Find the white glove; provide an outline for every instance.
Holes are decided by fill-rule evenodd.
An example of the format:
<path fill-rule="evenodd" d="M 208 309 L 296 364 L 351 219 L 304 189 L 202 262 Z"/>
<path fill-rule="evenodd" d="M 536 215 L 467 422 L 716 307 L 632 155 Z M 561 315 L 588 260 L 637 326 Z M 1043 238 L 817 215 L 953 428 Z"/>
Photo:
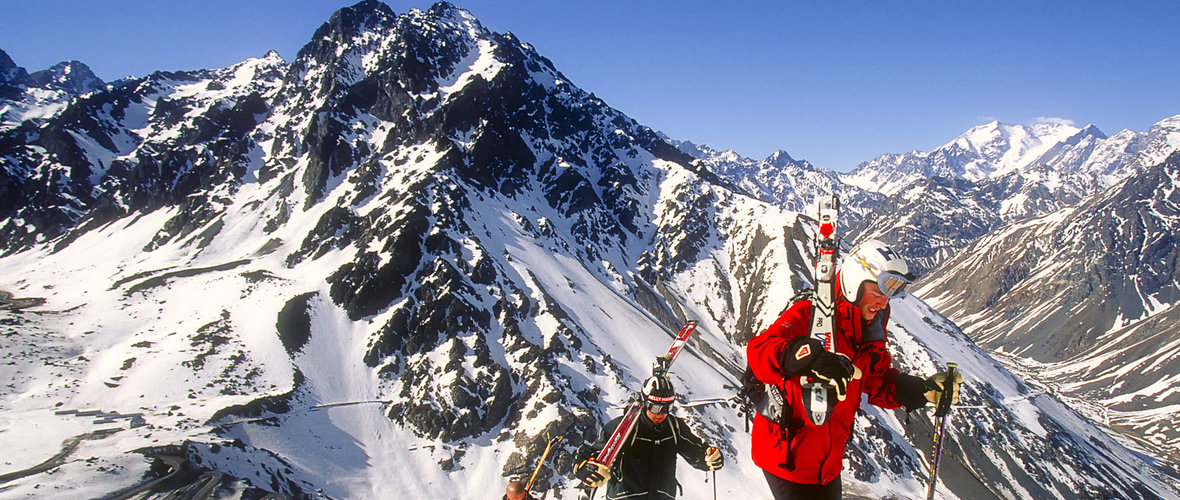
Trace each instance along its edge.
<path fill-rule="evenodd" d="M 610 470 L 607 466 L 591 460 L 586 460 L 579 469 L 578 474 L 584 485 L 590 488 L 597 488 L 605 484 L 610 479 Z"/>
<path fill-rule="evenodd" d="M 714 447 L 710 447 L 706 453 L 705 458 L 705 463 L 709 470 L 715 470 L 720 469 L 723 465 L 723 457 L 720 451 Z"/>
<path fill-rule="evenodd" d="M 924 393 L 928 401 L 937 406 L 940 400 L 947 390 L 947 372 L 940 372 L 927 380 L 927 386 L 930 390 Z M 954 371 L 954 378 L 951 384 L 951 400 L 952 404 L 958 404 L 959 401 L 960 389 L 963 379 L 960 370 Z"/>

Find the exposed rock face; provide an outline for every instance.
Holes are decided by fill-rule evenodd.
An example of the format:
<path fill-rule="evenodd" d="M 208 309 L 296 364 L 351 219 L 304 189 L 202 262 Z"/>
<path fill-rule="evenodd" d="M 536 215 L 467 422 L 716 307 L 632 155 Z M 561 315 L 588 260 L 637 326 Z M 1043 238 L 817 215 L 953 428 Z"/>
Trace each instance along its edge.
<path fill-rule="evenodd" d="M 744 367 L 742 342 L 763 329 L 810 279 L 812 221 L 800 213 L 820 191 L 838 189 L 846 201 L 847 221 L 860 222 L 872 207 L 918 211 L 900 199 L 839 182 L 838 176 L 780 153 L 762 162 L 730 161 L 674 145 L 571 82 L 530 46 L 510 35 L 489 32 L 467 12 L 447 3 L 398 15 L 382 3 L 370 0 L 337 11 L 289 64 L 273 53 L 223 69 L 154 74 L 72 95 L 49 113 L 6 117 L 0 132 L 0 255 L 17 282 L 44 287 L 47 302 L 73 301 L 60 318 L 18 324 L 45 341 L 27 346 L 44 362 L 49 389 L 8 399 L 43 410 L 62 398 L 77 406 L 102 402 L 140 407 L 153 429 L 122 441 L 140 448 L 160 438 L 191 442 L 187 454 L 202 467 L 231 473 L 258 486 L 298 496 L 366 497 L 400 473 L 436 478 L 466 498 L 481 495 L 495 477 L 463 478 L 495 459 L 506 477 L 531 462 L 546 433 L 567 436 L 541 483 L 560 489 L 577 443 L 589 441 L 644 377 L 676 327 L 688 317 L 701 321 L 700 332 L 678 364 L 677 384 L 688 398 L 732 390 Z M 899 369 L 931 373 L 942 348 L 970 358 L 987 378 L 970 398 L 985 410 L 969 418 L 962 457 L 990 483 L 1004 479 L 1033 496 L 1138 491 L 1145 482 L 1131 474 L 1139 460 L 1084 423 L 1063 417 L 1055 400 L 1010 409 L 1003 400 L 1028 388 L 992 363 L 950 324 L 916 300 L 898 303 L 894 340 Z M 922 458 L 907 442 L 926 431 L 903 426 L 893 413 L 870 408 L 850 459 L 861 484 L 920 485 Z M 930 247 L 932 260 L 997 223 L 990 191 L 1017 187 L 931 179 L 927 185 L 962 222 L 957 233 L 941 234 L 930 216 L 916 215 L 915 224 L 926 229 L 912 245 Z M 729 409 L 684 408 L 685 419 L 731 456 L 741 456 L 738 417 Z M 51 329 L 72 322 L 96 325 L 94 346 Z M 73 296 L 83 276 L 103 285 Z M 951 485 L 957 492 L 974 492 L 981 479 Z M 409 484 L 408 496 L 428 496 L 424 485 Z M 329 414 L 341 405 L 356 413 Z M 1093 441 L 1114 451 L 1096 453 Z"/>
<path fill-rule="evenodd" d="M 0 49 L 0 85 L 10 85 L 14 86 L 24 82 L 28 76 L 27 70 L 17 65 L 6 52 Z"/>
<path fill-rule="evenodd" d="M 88 66 L 78 61 L 71 60 L 59 63 L 47 69 L 29 74 L 25 82 L 30 86 L 58 89 L 73 94 L 83 94 L 102 87 L 105 83 L 95 75 Z"/>

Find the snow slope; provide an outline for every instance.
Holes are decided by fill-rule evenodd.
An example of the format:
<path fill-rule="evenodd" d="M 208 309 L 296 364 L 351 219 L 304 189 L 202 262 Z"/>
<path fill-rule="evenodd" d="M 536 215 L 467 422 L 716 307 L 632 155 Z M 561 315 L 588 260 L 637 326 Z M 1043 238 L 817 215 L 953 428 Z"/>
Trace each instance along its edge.
<path fill-rule="evenodd" d="M 545 499 L 572 495 L 572 455 L 633 393 L 682 321 L 700 320 L 699 333 L 673 369 L 673 380 L 687 401 L 731 396 L 744 366 L 744 341 L 762 330 L 809 279 L 811 219 L 742 187 L 573 84 L 527 44 L 485 29 L 468 12 L 446 3 L 398 15 L 380 2 L 368 0 L 336 12 L 289 65 L 270 56 L 219 70 L 154 75 L 96 92 L 65 110 L 91 119 L 68 122 L 58 117 L 10 134 L 0 157 L 21 203 L 1 207 L 7 247 L 0 259 L 1 290 L 46 301 L 42 307 L 3 311 L 0 369 L 9 381 L 0 392 L 0 444 L 13 451 L 0 470 L 4 497 L 101 496 L 117 492 L 167 494 L 210 483 L 224 497 L 257 497 L 269 492 L 308 497 L 363 498 L 386 495 L 393 477 L 410 498 L 473 498 L 495 493 L 510 478 L 528 475 L 548 434 L 566 437 L 538 478 L 536 493 Z M 1178 497 L 1158 468 L 1046 394 L 1040 395 L 989 357 L 917 296 L 895 302 L 892 348 L 900 369 L 927 375 L 952 358 L 963 366 L 970 381 L 945 468 L 943 498 Z M 845 485 L 850 494 L 873 498 L 920 496 L 925 489 L 929 418 L 867 408 L 848 456 Z M 750 444 L 739 414 L 727 405 L 681 406 L 676 412 L 728 456 L 715 484 L 721 494 L 766 497 L 762 474 L 746 457 Z M 682 464 L 678 473 L 687 498 L 707 497 L 715 486 Z M 167 484 L 148 483 L 172 464 L 184 463 L 188 475 Z"/>

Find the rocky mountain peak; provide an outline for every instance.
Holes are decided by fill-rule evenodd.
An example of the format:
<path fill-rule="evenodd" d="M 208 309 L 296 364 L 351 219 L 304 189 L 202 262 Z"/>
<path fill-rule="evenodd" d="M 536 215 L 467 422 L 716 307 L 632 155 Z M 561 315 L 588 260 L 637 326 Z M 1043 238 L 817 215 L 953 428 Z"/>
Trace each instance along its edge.
<path fill-rule="evenodd" d="M 364 0 L 351 6 L 342 8 L 332 14 L 328 21 L 322 24 L 313 35 L 311 41 L 301 48 L 296 57 L 296 61 L 306 61 L 302 64 L 331 64 L 341 58 L 349 47 L 372 38 L 371 33 L 386 33 L 396 23 L 397 15 L 385 4 L 377 0 Z"/>
<path fill-rule="evenodd" d="M 945 170 L 955 176 L 980 181 L 1024 168 L 1032 163 L 1047 150 L 1077 134 L 1080 130 L 1069 123 L 1059 121 L 1045 121 L 1031 125 L 1011 125 L 996 121 L 975 127 L 934 152 L 936 156 L 946 157 Z"/>
<path fill-rule="evenodd" d="M 29 85 L 33 86 L 58 89 L 74 94 L 82 94 L 104 86 L 105 82 L 96 76 L 88 66 L 81 62 L 74 60 L 59 63 L 47 69 L 29 74 L 27 81 Z"/>
<path fill-rule="evenodd" d="M 439 1 L 432 5 L 427 12 L 429 15 L 452 20 L 459 20 L 470 21 L 478 23 L 478 20 L 469 12 L 447 1 Z"/>
<path fill-rule="evenodd" d="M 1150 139 L 1160 141 L 1174 147 L 1180 147 L 1180 115 L 1176 115 L 1160 121 L 1152 126 L 1147 133 Z"/>
<path fill-rule="evenodd" d="M 339 42 L 350 39 L 367 31 L 376 31 L 383 27 L 389 26 L 397 16 L 389 6 L 378 0 L 363 0 L 353 5 L 339 9 L 313 34 L 312 41 L 308 46 L 314 45 L 319 41 L 327 39 Z"/>
<path fill-rule="evenodd" d="M 1180 115 L 1176 115 L 1158 122 L 1149 129 L 1147 133 L 1142 135 L 1142 143 L 1137 152 L 1136 159 L 1130 164 L 1140 168 L 1162 162 L 1174 151 L 1180 148 Z"/>
<path fill-rule="evenodd" d="M 311 42 L 301 49 L 293 65 L 295 72 L 289 80 L 295 85 L 305 85 L 304 74 L 321 84 L 307 93 L 309 98 L 316 99 L 331 93 L 333 87 L 350 87 L 368 79 L 367 85 L 378 84 L 386 95 L 408 94 L 419 95 L 431 94 L 464 58 L 477 53 L 477 40 L 492 37 L 469 13 L 448 3 L 439 3 L 427 11 L 414 10 L 399 16 L 378 0 L 368 0 L 339 10 L 317 30 Z"/>
<path fill-rule="evenodd" d="M 17 65 L 6 52 L 0 49 L 0 85 L 16 83 L 20 83 L 27 77 L 27 73 L 25 69 Z"/>
<path fill-rule="evenodd" d="M 790 154 L 783 150 L 778 150 L 767 157 L 766 162 L 771 166 L 779 168 L 782 168 L 796 164 L 796 161 Z"/>
<path fill-rule="evenodd" d="M 1109 137 L 1094 124 L 1089 124 L 1082 128 L 1071 140 L 1074 138 L 1087 137 L 1092 137 L 1100 139 L 1106 139 Z"/>
<path fill-rule="evenodd" d="M 1160 130 L 1164 130 L 1166 129 L 1171 130 L 1180 129 L 1180 115 L 1176 115 L 1162 120 L 1151 127 L 1152 131 Z"/>

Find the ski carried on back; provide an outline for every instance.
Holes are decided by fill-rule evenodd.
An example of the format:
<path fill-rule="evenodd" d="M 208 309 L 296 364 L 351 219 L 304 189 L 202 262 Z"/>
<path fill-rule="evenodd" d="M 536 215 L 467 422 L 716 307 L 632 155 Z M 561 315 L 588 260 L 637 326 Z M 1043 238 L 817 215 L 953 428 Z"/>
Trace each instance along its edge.
<path fill-rule="evenodd" d="M 653 367 L 653 376 L 666 376 L 671 364 L 683 349 L 686 344 L 689 337 L 695 330 L 697 323 L 695 320 L 690 320 L 684 324 L 678 333 L 667 353 L 657 358 L 655 365 Z"/>
<path fill-rule="evenodd" d="M 627 408 L 621 421 L 606 443 L 603 448 L 593 460 L 595 462 L 609 468 L 614 462 L 622 448 L 632 432 L 644 406 L 641 398 L 635 398 Z M 671 365 L 687 343 L 688 339 L 695 330 L 698 322 L 691 320 L 683 325 L 666 354 L 657 357 L 653 369 L 653 376 L 666 376 Z"/>
<path fill-rule="evenodd" d="M 811 298 L 812 308 L 812 322 L 810 335 L 821 343 L 827 351 L 835 353 L 834 333 L 835 289 L 834 279 L 838 262 L 839 242 L 837 235 L 839 208 L 839 201 L 836 195 L 820 199 L 818 209 L 816 242 L 817 258 L 814 271 L 815 291 Z M 803 375 L 800 380 L 803 391 L 803 399 L 807 418 L 815 425 L 823 425 L 836 401 L 830 385 Z"/>
<path fill-rule="evenodd" d="M 634 401 L 628 406 L 623 418 L 619 425 L 609 439 L 604 447 L 595 458 L 594 461 L 608 467 L 612 465 L 622 447 L 623 443 L 629 435 L 642 410 L 642 403 L 638 401 Z"/>
<path fill-rule="evenodd" d="M 838 234 L 839 198 L 835 195 L 821 197 L 818 201 L 817 228 L 815 235 L 816 260 L 813 275 L 815 282 L 815 290 L 804 290 L 791 299 L 791 305 L 801 300 L 809 300 L 812 305 L 812 322 L 809 335 L 818 340 L 824 349 L 834 353 L 835 274 L 839 258 L 839 241 Z M 748 364 L 742 379 L 743 385 L 738 395 L 739 411 L 745 415 L 746 430 L 749 431 L 755 413 L 760 414 L 772 422 L 781 422 L 790 415 L 784 396 L 777 385 L 765 383 L 757 379 Z M 838 399 L 831 385 L 807 376 L 801 376 L 799 381 L 802 388 L 803 412 L 809 422 L 818 426 L 824 424 Z"/>

